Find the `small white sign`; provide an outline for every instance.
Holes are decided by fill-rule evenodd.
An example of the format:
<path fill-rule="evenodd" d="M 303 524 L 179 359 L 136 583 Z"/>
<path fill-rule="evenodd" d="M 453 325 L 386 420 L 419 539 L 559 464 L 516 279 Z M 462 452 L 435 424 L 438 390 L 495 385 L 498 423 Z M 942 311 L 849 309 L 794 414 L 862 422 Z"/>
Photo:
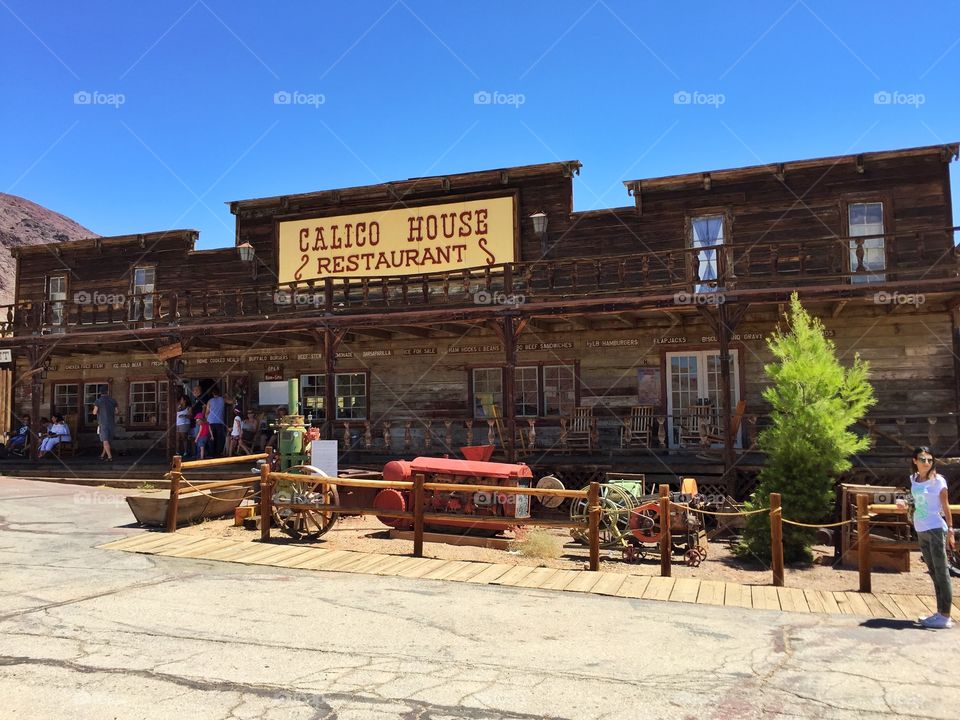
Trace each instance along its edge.
<path fill-rule="evenodd" d="M 323 471 L 330 477 L 338 477 L 338 441 L 332 440 L 315 440 L 311 442 L 311 465 Z"/>
<path fill-rule="evenodd" d="M 0 349 L 0 363 L 12 363 L 12 349 Z"/>

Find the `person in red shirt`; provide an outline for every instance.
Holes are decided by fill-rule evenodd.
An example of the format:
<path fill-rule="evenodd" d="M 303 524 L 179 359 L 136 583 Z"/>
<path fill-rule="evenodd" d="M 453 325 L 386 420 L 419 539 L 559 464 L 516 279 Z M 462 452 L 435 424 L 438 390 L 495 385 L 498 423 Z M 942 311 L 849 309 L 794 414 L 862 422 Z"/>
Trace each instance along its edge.
<path fill-rule="evenodd" d="M 211 434 L 210 425 L 202 413 L 198 413 L 195 417 L 197 432 L 196 441 L 196 453 L 199 459 L 204 459 L 206 447 L 211 438 Z"/>

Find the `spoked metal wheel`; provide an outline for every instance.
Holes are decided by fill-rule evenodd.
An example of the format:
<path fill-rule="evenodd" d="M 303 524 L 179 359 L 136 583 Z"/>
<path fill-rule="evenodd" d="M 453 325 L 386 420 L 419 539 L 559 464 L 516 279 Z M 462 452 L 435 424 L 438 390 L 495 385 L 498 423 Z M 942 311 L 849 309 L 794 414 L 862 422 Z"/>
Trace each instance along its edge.
<path fill-rule="evenodd" d="M 275 525 L 285 533 L 296 540 L 315 540 L 331 529 L 339 515 L 337 511 L 320 507 L 313 509 L 309 505 L 324 506 L 339 506 L 339 498 L 336 486 L 316 481 L 317 477 L 327 477 L 323 472 L 313 466 L 301 465 L 292 467 L 286 472 L 305 475 L 303 480 L 287 480 L 279 481 L 273 492 L 273 517 Z M 293 504 L 299 507 L 289 507 L 285 504 Z"/>
<path fill-rule="evenodd" d="M 636 500 L 632 495 L 616 485 L 602 485 L 599 501 L 600 508 L 599 539 L 601 545 L 607 547 L 624 546 L 629 529 L 629 511 L 636 506 Z M 587 499 L 575 499 L 571 504 L 570 519 L 576 521 L 585 523 L 589 520 Z M 589 542 L 588 532 L 576 528 L 570 532 L 575 540 L 584 544 Z"/>

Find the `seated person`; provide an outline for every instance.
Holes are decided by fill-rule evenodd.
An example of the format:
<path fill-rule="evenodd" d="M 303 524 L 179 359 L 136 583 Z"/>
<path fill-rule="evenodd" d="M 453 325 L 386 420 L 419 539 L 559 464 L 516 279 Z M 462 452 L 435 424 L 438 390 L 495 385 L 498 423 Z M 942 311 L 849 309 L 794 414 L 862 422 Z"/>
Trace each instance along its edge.
<path fill-rule="evenodd" d="M 28 442 L 30 429 L 30 415 L 23 415 L 20 419 L 21 425 L 17 432 L 10 437 L 5 447 L 7 453 L 18 454 L 22 455 L 26 448 Z"/>
<path fill-rule="evenodd" d="M 51 415 L 51 423 L 46 437 L 41 440 L 38 454 L 38 458 L 41 458 L 52 451 L 60 442 L 71 442 L 70 430 L 64 420 L 63 415 Z"/>

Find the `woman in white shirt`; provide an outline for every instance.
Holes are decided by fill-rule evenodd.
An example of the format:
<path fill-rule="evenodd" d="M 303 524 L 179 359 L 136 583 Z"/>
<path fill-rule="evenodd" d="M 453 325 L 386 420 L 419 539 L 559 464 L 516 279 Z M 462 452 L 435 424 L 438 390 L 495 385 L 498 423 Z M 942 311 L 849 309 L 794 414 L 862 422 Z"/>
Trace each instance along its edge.
<path fill-rule="evenodd" d="M 235 406 L 234 409 L 234 416 L 229 437 L 226 444 L 226 455 L 230 456 L 234 455 L 241 437 L 243 416 L 240 408 Z"/>
<path fill-rule="evenodd" d="M 936 472 L 936 459 L 929 447 L 919 447 L 913 451 L 912 461 L 915 472 L 911 475 L 911 497 L 913 508 L 913 522 L 919 541 L 922 556 L 934 583 L 938 612 L 920 621 L 925 628 L 944 629 L 952 627 L 951 613 L 952 591 L 946 548 L 954 549 L 955 545 L 951 512 L 949 506 L 947 483 L 943 476 Z"/>
<path fill-rule="evenodd" d="M 71 442 L 70 429 L 66 424 L 62 415 L 51 415 L 51 424 L 48 431 L 48 436 L 42 439 L 39 448 L 38 458 L 42 458 L 53 450 L 55 446 L 61 442 Z"/>

